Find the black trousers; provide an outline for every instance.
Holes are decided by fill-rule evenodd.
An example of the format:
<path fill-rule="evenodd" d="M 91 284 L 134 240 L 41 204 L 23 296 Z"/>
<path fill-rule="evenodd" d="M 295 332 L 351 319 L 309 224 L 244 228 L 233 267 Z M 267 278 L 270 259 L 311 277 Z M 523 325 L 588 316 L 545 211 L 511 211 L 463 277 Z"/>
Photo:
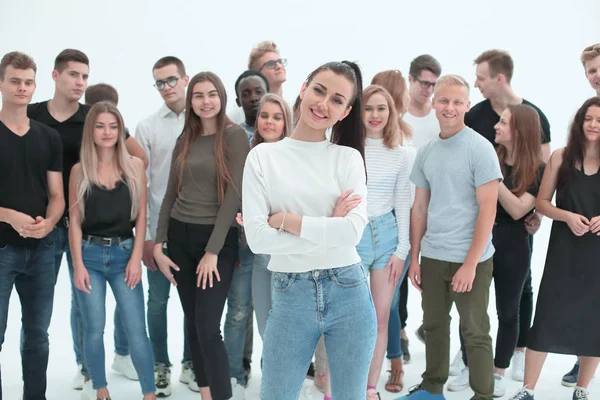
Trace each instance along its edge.
<path fill-rule="evenodd" d="M 404 278 L 401 284 L 400 291 L 399 311 L 400 315 L 401 325 L 401 329 L 405 329 L 407 321 L 408 315 L 407 305 L 408 297 L 408 283 L 409 277 L 408 279 L 408 274 L 405 274 Z"/>
<path fill-rule="evenodd" d="M 179 267 L 181 271 L 173 271 L 187 324 L 187 333 L 198 387 L 210 387 L 213 400 L 224 400 L 232 397 L 228 357 L 221 333 L 220 324 L 238 252 L 238 235 L 237 228 L 231 228 L 226 237 L 224 245 L 218 256 L 217 268 L 220 276 L 220 282 L 213 275 L 213 287 L 204 289 L 197 287 L 197 277 L 196 270 L 205 252 L 205 248 L 215 226 L 184 223 L 171 218 L 168 231 L 168 251 L 173 262 Z"/>
<path fill-rule="evenodd" d="M 520 347 L 519 342 L 522 320 L 525 339 L 530 328 L 532 308 L 522 313 L 520 309 L 523 299 L 527 303 L 527 296 L 523 296 L 525 286 L 527 281 L 531 282 L 531 271 L 530 267 L 531 257 L 530 236 L 521 222 L 504 224 L 495 224 L 493 232 L 493 244 L 495 248 L 493 277 L 494 281 L 496 300 L 496 306 L 498 318 L 498 330 L 496 340 L 494 364 L 496 368 L 505 369 L 509 367 L 515 347 Z M 461 334 L 461 348 L 465 365 L 468 365 L 463 339 Z M 531 296 L 532 297 L 531 284 L 529 284 Z M 529 319 L 527 319 L 527 311 L 529 315 Z"/>

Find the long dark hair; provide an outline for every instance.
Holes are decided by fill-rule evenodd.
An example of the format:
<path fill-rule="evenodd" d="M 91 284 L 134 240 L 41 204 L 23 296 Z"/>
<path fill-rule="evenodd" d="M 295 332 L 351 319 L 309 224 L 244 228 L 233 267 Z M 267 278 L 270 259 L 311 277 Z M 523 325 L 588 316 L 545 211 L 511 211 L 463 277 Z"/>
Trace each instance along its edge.
<path fill-rule="evenodd" d="M 562 162 L 559 168 L 557 180 L 557 199 L 563 196 L 578 167 L 583 169 L 583 162 L 585 155 L 586 138 L 583 129 L 583 125 L 588 109 L 593 106 L 600 107 L 600 96 L 595 96 L 585 101 L 575 114 L 573 121 L 570 127 L 570 131 L 566 147 L 563 154 Z"/>
<path fill-rule="evenodd" d="M 347 117 L 342 120 L 335 123 L 332 128 L 331 141 L 332 143 L 353 148 L 359 151 L 364 161 L 365 155 L 365 141 L 366 133 L 363 121 L 362 98 L 362 75 L 359 66 L 355 63 L 348 61 L 330 62 L 323 65 L 314 70 L 308 77 L 306 82 L 307 86 L 317 74 L 322 71 L 329 70 L 348 79 L 353 84 L 354 88 L 353 96 L 348 102 L 348 106 L 353 107 Z"/>
<path fill-rule="evenodd" d="M 222 202 L 228 185 L 237 190 L 226 161 L 227 148 L 227 144 L 223 139 L 225 129 L 233 124 L 226 115 L 227 95 L 223 83 L 217 75 L 211 72 L 202 72 L 195 75 L 188 84 L 186 99 L 185 119 L 183 132 L 178 141 L 176 150 L 179 154 L 177 159 L 180 164 L 178 180 L 178 191 L 181 190 L 185 161 L 189 153 L 191 146 L 197 138 L 203 135 L 204 129 L 200 117 L 196 115 L 192 107 L 192 97 L 194 88 L 197 83 L 207 81 L 213 83 L 218 93 L 222 107 L 217 115 L 217 131 L 215 135 L 214 146 L 214 153 L 216 162 L 217 172 L 218 204 Z"/>
<path fill-rule="evenodd" d="M 517 196 L 521 196 L 538 178 L 538 170 L 542 162 L 541 141 L 542 130 L 539 115 L 536 110 L 530 106 L 523 104 L 516 105 L 507 105 L 511 115 L 510 122 L 510 127 L 513 138 L 513 151 L 516 153 L 514 157 L 515 161 L 512 171 L 512 177 L 514 188 L 510 191 Z M 506 159 L 509 155 L 506 147 L 500 145 L 497 149 L 498 157 L 503 175 L 506 176 Z"/>

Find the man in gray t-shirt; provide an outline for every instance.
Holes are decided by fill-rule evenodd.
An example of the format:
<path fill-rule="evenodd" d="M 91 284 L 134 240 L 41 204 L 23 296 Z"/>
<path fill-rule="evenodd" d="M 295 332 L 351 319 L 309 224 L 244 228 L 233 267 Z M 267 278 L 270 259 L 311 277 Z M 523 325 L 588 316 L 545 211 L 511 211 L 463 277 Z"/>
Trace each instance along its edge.
<path fill-rule="evenodd" d="M 475 394 L 474 399 L 492 399 L 494 386 L 492 346 L 488 313 L 489 291 L 493 271 L 491 234 L 495 218 L 499 183 L 502 177 L 498 159 L 492 145 L 464 123 L 464 115 L 469 109 L 469 85 L 463 78 L 453 75 L 440 77 L 434 90 L 433 105 L 440 124 L 441 135 L 419 149 L 410 178 L 417 188 L 411 215 L 411 265 L 408 273 L 412 283 L 422 294 L 423 320 L 426 348 L 426 368 L 421 386 L 404 398 L 419 400 L 426 392 L 434 398 L 442 398 L 443 386 L 448 379 L 450 332 L 450 309 L 455 302 L 461 319 L 461 328 L 465 339 L 471 371 L 470 384 Z"/>

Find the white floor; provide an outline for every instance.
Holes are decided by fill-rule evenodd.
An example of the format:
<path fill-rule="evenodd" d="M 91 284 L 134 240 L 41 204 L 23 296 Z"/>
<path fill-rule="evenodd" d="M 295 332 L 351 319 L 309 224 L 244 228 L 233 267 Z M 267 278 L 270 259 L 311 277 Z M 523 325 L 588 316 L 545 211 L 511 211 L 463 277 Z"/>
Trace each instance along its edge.
<path fill-rule="evenodd" d="M 47 399 L 79 399 L 80 393 L 70 388 L 75 367 L 69 323 L 70 290 L 65 260 L 62 267 L 56 290 L 53 319 L 50 330 L 50 361 L 48 371 Z M 20 308 L 17 295 L 13 293 L 5 341 L 0 356 L 2 368 L 3 394 L 5 400 L 19 400 L 22 386 L 19 350 Z M 536 399 L 571 399 L 572 389 L 565 388 L 560 385 L 561 376 L 570 369 L 575 359 L 569 356 L 549 355 L 536 391 Z M 410 346 L 413 362 L 405 367 L 405 389 L 402 394 L 406 394 L 410 387 L 420 382 L 420 375 L 424 369 L 424 347 L 414 336 L 413 332 L 418 326 L 421 319 L 420 296 L 415 290 L 411 290 L 409 298 L 409 324 Z M 114 298 L 109 295 L 105 342 L 107 353 L 107 379 L 113 400 L 141 399 L 139 384 L 116 374 L 110 370 L 113 354 L 113 332 L 112 311 L 114 307 Z M 173 289 L 169 309 L 170 336 L 169 341 L 171 361 L 176 362 L 180 360 L 182 349 L 182 313 L 176 291 Z M 534 289 L 536 293 L 542 273 L 550 224 L 545 220 L 541 231 L 536 235 L 535 252 L 533 262 Z M 259 399 L 260 385 L 260 370 L 259 365 L 261 346 L 260 337 L 256 331 L 254 349 L 253 375 L 246 393 L 246 399 L 250 400 Z M 179 366 L 173 367 L 173 393 L 170 399 L 200 399 L 199 394 L 194 393 L 178 382 Z M 301 399 L 308 400 L 322 399 L 322 395 L 314 389 L 312 382 L 307 380 L 304 386 Z M 458 317 L 453 309 L 452 335 L 452 358 L 459 346 L 457 333 Z M 385 371 L 389 366 L 385 364 L 379 384 L 382 400 L 396 399 L 399 395 L 387 394 L 383 388 L 387 377 Z M 468 390 L 460 393 L 445 392 L 447 399 L 469 399 L 473 394 Z M 493 288 L 490 302 L 490 312 L 493 336 L 496 328 Z M 508 380 L 506 399 L 520 387 L 519 383 Z M 593 392 L 598 392 L 600 388 L 598 381 L 594 380 L 589 388 Z"/>

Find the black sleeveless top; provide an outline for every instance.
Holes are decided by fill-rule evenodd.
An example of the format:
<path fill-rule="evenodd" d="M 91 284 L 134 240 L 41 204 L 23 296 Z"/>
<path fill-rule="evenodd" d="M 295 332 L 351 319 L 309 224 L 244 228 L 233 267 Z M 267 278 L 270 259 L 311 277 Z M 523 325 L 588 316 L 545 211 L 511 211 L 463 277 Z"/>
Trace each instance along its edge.
<path fill-rule="evenodd" d="M 103 237 L 122 237 L 127 238 L 133 236 L 134 221 L 130 220 L 132 202 L 129 187 L 124 181 L 120 180 L 116 184 L 115 188 L 110 190 L 102 186 L 92 186 L 90 192 L 85 198 L 85 218 L 82 225 L 82 234 Z"/>

